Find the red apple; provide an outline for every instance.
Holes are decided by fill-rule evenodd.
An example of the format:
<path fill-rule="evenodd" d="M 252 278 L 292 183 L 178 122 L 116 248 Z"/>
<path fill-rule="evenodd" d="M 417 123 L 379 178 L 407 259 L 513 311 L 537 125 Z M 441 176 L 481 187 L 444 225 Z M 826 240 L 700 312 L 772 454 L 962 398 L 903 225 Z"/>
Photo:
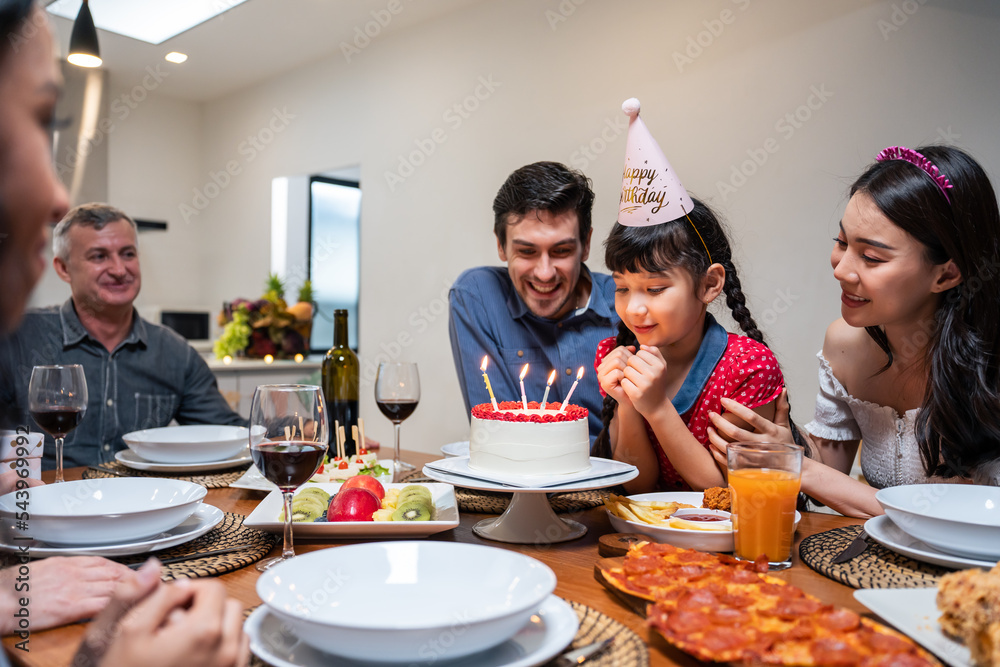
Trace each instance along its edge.
<path fill-rule="evenodd" d="M 363 488 L 368 490 L 377 496 L 380 501 L 385 497 L 385 490 L 382 484 L 372 476 L 359 474 L 351 477 L 345 481 L 341 487 L 340 491 L 352 488 Z"/>
<path fill-rule="evenodd" d="M 327 521 L 332 522 L 355 521 L 372 521 L 374 512 L 381 509 L 381 502 L 376 495 L 367 489 L 355 487 L 341 490 L 333 498 L 330 503 L 327 514 Z"/>

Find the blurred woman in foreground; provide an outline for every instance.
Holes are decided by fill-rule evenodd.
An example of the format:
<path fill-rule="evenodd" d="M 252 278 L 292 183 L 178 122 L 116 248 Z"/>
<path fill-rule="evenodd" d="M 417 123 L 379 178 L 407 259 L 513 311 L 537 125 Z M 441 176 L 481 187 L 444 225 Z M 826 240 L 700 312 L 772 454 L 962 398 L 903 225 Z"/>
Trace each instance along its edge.
<path fill-rule="evenodd" d="M 138 573 L 103 558 L 49 558 L 30 563 L 29 590 L 16 586 L 17 568 L 0 571 L 0 631 L 7 636 L 19 630 L 14 615 L 22 598 L 28 598 L 32 632 L 97 616 L 90 625 L 74 664 L 148 667 L 192 665 L 243 665 L 248 661 L 248 640 L 242 632 L 242 605 L 228 598 L 222 585 L 214 580 L 181 581 L 173 584 L 161 584 L 159 563 L 152 558 Z M 67 195 L 51 164 L 51 127 L 61 84 L 54 57 L 52 38 L 43 9 L 30 0 L 0 0 L 0 339 L 15 328 L 22 317 L 31 291 L 44 271 L 48 224 L 59 220 L 68 208 Z M 0 479 L 0 493 L 12 491 L 14 478 Z M 0 652 L 0 663 L 7 662 Z"/>

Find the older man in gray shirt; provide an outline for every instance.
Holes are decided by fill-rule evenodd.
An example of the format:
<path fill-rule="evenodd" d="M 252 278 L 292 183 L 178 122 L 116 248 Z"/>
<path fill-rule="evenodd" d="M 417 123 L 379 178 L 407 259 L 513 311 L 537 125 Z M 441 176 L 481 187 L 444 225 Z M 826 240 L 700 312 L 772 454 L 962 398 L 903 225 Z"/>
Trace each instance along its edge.
<path fill-rule="evenodd" d="M 55 271 L 70 285 L 72 297 L 62 305 L 29 312 L 20 328 L 7 342 L 0 357 L 0 423 L 9 428 L 25 425 L 35 426 L 28 413 L 28 385 L 33 365 L 78 364 L 84 366 L 89 396 L 88 408 L 79 426 L 65 438 L 64 453 L 65 466 L 92 465 L 112 460 L 116 451 L 125 448 L 121 435 L 135 430 L 168 425 L 174 419 L 183 424 L 247 424 L 245 420 L 232 410 L 218 391 L 216 380 L 204 361 L 176 332 L 142 319 L 132 305 L 142 285 L 135 222 L 121 210 L 104 204 L 88 204 L 75 208 L 56 226 L 53 237 Z M 43 468 L 55 467 L 54 449 L 46 444 Z"/>

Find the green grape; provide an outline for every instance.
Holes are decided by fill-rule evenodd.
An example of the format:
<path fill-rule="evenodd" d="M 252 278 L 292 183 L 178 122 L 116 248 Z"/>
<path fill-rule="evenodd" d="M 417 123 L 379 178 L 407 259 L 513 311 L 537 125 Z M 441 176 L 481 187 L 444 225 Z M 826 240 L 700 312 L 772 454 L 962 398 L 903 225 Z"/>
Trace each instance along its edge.
<path fill-rule="evenodd" d="M 233 312 L 233 318 L 224 328 L 220 337 L 213 345 L 213 350 L 217 358 L 221 359 L 228 355 L 232 356 L 238 351 L 245 349 L 249 343 L 251 332 L 248 313 L 243 309 L 239 309 Z"/>

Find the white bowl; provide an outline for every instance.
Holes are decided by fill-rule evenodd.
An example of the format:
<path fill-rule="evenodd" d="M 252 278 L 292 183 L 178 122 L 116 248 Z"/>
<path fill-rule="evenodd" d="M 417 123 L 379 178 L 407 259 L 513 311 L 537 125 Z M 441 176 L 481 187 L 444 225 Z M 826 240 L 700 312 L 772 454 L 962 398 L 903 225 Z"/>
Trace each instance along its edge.
<path fill-rule="evenodd" d="M 424 541 L 362 543 L 312 552 L 272 567 L 258 578 L 256 589 L 260 598 L 302 641 L 322 651 L 361 660 L 426 663 L 465 656 L 502 643 L 518 632 L 553 591 L 557 580 L 551 568 L 530 557 L 503 549 L 478 545 Z"/>
<path fill-rule="evenodd" d="M 30 488 L 0 497 L 0 515 L 3 519 L 5 538 L 21 535 L 53 545 L 106 545 L 140 540 L 174 528 L 193 514 L 207 493 L 206 487 L 179 480 L 153 478 L 108 478 L 73 481 Z M 22 513 L 27 514 L 26 527 L 19 527 Z M 27 497 L 16 497 L 26 491 Z"/>
<path fill-rule="evenodd" d="M 248 445 L 249 433 L 247 428 L 239 426 L 213 425 L 186 425 L 146 429 L 129 433 L 122 436 L 127 446 L 139 456 L 148 461 L 159 463 L 197 463 L 217 461 L 236 457 Z"/>
<path fill-rule="evenodd" d="M 897 486 L 879 490 L 875 496 L 888 517 L 902 530 L 913 537 L 939 550 L 960 556 L 984 559 L 1000 559 L 1000 487 L 959 484 L 919 484 Z"/>

